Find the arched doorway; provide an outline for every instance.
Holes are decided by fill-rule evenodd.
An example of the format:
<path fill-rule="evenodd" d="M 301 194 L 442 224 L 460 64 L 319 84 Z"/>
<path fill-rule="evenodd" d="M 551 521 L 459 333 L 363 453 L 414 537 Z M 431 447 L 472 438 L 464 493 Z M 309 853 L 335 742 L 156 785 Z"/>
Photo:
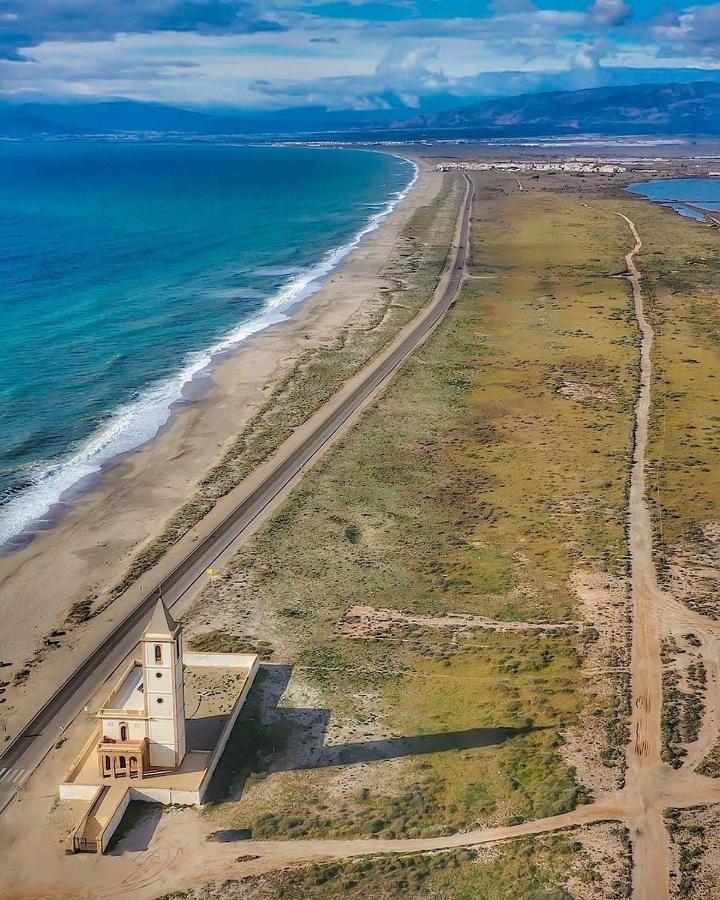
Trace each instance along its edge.
<path fill-rule="evenodd" d="M 129 759 L 129 772 L 130 778 L 137 778 L 139 774 L 138 767 L 138 758 L 132 755 Z"/>

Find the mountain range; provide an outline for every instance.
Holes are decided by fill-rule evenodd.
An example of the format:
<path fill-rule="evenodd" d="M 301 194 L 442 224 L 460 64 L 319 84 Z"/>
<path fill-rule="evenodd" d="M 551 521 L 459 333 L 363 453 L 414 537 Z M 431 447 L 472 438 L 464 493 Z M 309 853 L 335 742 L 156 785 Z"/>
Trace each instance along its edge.
<path fill-rule="evenodd" d="M 469 105 L 417 115 L 408 107 L 358 112 L 350 110 L 334 112 L 316 106 L 273 111 L 241 111 L 222 114 L 183 109 L 161 104 L 122 100 L 88 103 L 0 103 L 0 135 L 12 138 L 112 134 L 176 133 L 182 135 L 288 136 L 319 137 L 331 135 L 345 139 L 368 137 L 391 139 L 434 137 L 507 137 L 580 134 L 678 134 L 698 136 L 720 134 L 720 82 L 698 81 L 689 83 L 651 84 L 533 93 L 480 101 Z"/>
<path fill-rule="evenodd" d="M 498 135 L 592 133 L 612 134 L 647 133 L 710 135 L 720 134 L 720 85 L 712 82 L 695 82 L 687 84 L 651 84 L 537 93 L 484 101 L 468 106 L 418 118 L 407 126 L 422 129 L 496 131 Z"/>

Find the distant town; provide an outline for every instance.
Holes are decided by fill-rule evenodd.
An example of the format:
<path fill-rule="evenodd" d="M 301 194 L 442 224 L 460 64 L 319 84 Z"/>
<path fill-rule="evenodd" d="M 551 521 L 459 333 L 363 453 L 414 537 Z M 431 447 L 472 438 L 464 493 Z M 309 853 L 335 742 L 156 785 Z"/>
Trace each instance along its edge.
<path fill-rule="evenodd" d="M 499 170 L 523 172 L 559 172 L 577 174 L 590 174 L 613 175 L 627 171 L 625 167 L 616 164 L 602 163 L 592 160 L 585 160 L 576 159 L 563 162 L 521 162 L 517 161 L 495 162 L 471 162 L 465 161 L 441 163 L 436 166 L 436 170 L 440 172 L 457 171 L 486 171 Z"/>

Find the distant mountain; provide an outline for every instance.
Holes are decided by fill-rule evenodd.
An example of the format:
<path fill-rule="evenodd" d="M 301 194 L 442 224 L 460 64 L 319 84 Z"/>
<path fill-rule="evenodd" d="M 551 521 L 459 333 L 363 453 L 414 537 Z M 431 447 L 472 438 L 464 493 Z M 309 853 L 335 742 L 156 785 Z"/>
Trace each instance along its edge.
<path fill-rule="evenodd" d="M 415 131 L 480 131 L 485 135 L 510 136 L 548 134 L 595 133 L 608 134 L 638 134 L 643 133 L 720 135 L 720 83 L 700 81 L 691 83 L 656 84 L 604 87 L 575 91 L 558 91 L 528 94 L 478 102 L 468 106 L 409 120 L 402 127 Z"/>
<path fill-rule="evenodd" d="M 354 130 L 360 128 L 391 127 L 413 115 L 413 110 L 407 106 L 367 111 L 330 111 L 318 106 L 265 111 L 247 110 L 228 113 L 210 113 L 178 108 L 162 104 L 124 100 L 87 103 L 38 103 L 18 104 L 0 103 L 0 135 L 15 137 L 113 134 L 174 133 L 192 135 L 289 135 Z"/>
<path fill-rule="evenodd" d="M 350 141 L 362 138 L 381 140 L 451 137 L 510 137 L 589 133 L 614 135 L 633 134 L 663 134 L 720 135 L 720 81 L 698 81 L 685 83 L 610 86 L 573 91 L 539 92 L 479 101 L 458 108 L 452 96 L 435 97 L 419 114 L 391 95 L 376 98 L 379 108 L 366 111 L 342 110 L 336 111 L 314 106 L 275 110 L 216 111 L 212 112 L 183 109 L 162 104 L 119 99 L 101 102 L 0 104 L 0 136 L 20 138 L 109 134 L 171 133 L 192 136 L 291 137 L 317 139 L 330 136 Z"/>

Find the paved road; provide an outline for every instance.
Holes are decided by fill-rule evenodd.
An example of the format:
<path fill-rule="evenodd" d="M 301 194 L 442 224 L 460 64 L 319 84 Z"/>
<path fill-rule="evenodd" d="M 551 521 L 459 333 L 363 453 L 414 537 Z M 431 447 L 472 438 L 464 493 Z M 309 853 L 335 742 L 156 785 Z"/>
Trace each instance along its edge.
<path fill-rule="evenodd" d="M 163 582 L 145 596 L 135 608 L 81 664 L 7 747 L 0 758 L 0 813 L 8 805 L 19 788 L 58 741 L 62 731 L 82 711 L 96 689 L 133 649 L 160 591 L 170 610 L 201 580 L 209 567 L 230 556 L 252 526 L 256 526 L 273 502 L 302 472 L 306 466 L 315 462 L 338 432 L 370 401 L 439 322 L 455 300 L 465 274 L 474 188 L 470 178 L 464 175 L 467 184 L 455 254 L 445 290 L 416 320 L 417 324 L 399 340 L 393 349 L 368 366 L 358 386 L 339 404 L 327 403 L 328 414 L 290 455 L 282 457 L 266 477 L 207 538 L 200 542 Z"/>

